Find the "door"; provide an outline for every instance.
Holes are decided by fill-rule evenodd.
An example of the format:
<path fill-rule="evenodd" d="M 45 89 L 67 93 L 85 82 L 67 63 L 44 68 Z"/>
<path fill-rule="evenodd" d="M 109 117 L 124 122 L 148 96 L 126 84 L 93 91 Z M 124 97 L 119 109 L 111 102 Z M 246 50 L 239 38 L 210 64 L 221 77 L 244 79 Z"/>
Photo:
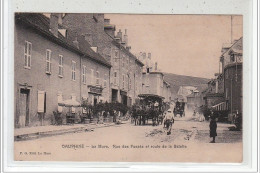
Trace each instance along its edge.
<path fill-rule="evenodd" d="M 19 106 L 19 125 L 20 127 L 24 127 L 29 125 L 29 90 L 27 89 L 20 89 Z"/>
<path fill-rule="evenodd" d="M 94 96 L 94 105 L 98 104 L 97 103 L 97 98 L 98 97 Z"/>

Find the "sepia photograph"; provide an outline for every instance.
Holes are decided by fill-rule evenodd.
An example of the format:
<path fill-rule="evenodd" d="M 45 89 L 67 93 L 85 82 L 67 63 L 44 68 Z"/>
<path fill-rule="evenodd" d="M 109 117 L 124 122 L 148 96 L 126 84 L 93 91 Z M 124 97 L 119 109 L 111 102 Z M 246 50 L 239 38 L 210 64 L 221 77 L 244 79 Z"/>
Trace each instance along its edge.
<path fill-rule="evenodd" d="M 243 15 L 197 14 L 142 14 L 112 13 L 33 13 L 15 12 L 14 17 L 14 99 L 14 125 L 14 161 L 63 161 L 86 162 L 163 162 L 196 163 L 243 163 L 243 116 L 248 116 L 243 114 Z"/>

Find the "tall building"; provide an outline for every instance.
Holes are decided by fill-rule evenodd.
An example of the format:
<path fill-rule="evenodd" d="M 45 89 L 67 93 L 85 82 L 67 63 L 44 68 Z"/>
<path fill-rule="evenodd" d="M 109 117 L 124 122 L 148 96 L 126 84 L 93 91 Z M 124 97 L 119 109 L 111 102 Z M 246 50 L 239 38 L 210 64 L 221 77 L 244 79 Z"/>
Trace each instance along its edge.
<path fill-rule="evenodd" d="M 110 24 L 110 20 L 104 18 L 104 14 L 66 14 L 63 18 L 63 22 L 65 26 L 73 31 L 79 35 L 84 36 L 93 49 L 99 53 L 109 61 L 112 66 L 110 73 L 110 82 L 111 90 L 110 101 L 117 101 L 129 106 L 134 103 L 140 92 L 142 87 L 142 74 L 141 69 L 144 64 L 140 61 L 130 52 L 131 48 L 128 43 L 127 29 L 124 34 L 120 29 L 116 34 L 116 25 Z"/>
<path fill-rule="evenodd" d="M 169 102 L 171 101 L 171 97 L 170 84 L 164 79 L 164 75 L 158 68 L 158 63 L 153 63 L 151 55 L 151 53 L 146 54 L 145 52 L 140 52 L 138 56 L 140 61 L 142 61 L 144 65 L 142 69 L 143 75 L 142 94 L 150 95 L 154 95 L 158 96 L 162 98 L 164 102 Z"/>
<path fill-rule="evenodd" d="M 221 65 L 220 74 L 218 74 L 216 79 L 212 80 L 210 84 L 213 89 L 206 95 L 216 95 L 219 97 L 215 97 L 215 104 L 209 106 L 217 110 L 224 111 L 228 111 L 229 116 L 229 120 L 231 121 L 233 114 L 242 114 L 243 88 L 242 90 L 243 80 L 242 76 L 243 72 L 242 66 L 243 68 L 243 37 L 239 38 L 241 39 L 236 40 L 231 44 L 224 44 L 222 48 L 222 54 L 220 57 L 220 61 Z"/>
<path fill-rule="evenodd" d="M 231 114 L 234 113 L 242 113 L 243 90 L 242 87 L 243 76 L 242 78 L 243 70 L 242 68 L 243 64 L 243 37 L 239 38 L 241 39 L 235 41 L 232 45 L 227 51 L 223 53 L 220 59 L 223 68 L 222 70 L 224 81 L 224 96 L 227 107 Z"/>
<path fill-rule="evenodd" d="M 93 104 L 102 100 L 104 101 L 109 100 L 110 90 L 109 84 L 110 82 L 109 77 L 111 65 L 100 55 L 92 50 L 87 42 L 81 37 L 73 37 L 73 33 L 63 27 L 61 21 L 61 14 L 51 14 L 49 18 L 41 14 L 31 13 L 15 13 L 14 58 L 14 83 L 14 97 L 16 109 L 15 110 L 15 127 L 33 126 L 49 124 L 53 121 L 53 111 L 57 111 L 66 113 L 66 108 L 60 107 L 58 104 L 68 100 L 81 104 L 85 99 Z M 72 108 L 72 111 L 83 111 L 79 108 Z"/>

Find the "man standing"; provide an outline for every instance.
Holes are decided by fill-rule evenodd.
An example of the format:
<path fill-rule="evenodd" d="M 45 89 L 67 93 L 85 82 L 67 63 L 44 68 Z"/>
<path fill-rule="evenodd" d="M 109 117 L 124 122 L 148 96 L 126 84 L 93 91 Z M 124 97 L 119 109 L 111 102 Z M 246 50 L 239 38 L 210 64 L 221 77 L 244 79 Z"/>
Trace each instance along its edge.
<path fill-rule="evenodd" d="M 174 119 L 171 109 L 168 109 L 168 110 L 165 116 L 164 120 L 164 124 L 166 124 L 167 131 L 167 135 L 170 135 L 171 134 L 172 124 L 174 123 Z"/>

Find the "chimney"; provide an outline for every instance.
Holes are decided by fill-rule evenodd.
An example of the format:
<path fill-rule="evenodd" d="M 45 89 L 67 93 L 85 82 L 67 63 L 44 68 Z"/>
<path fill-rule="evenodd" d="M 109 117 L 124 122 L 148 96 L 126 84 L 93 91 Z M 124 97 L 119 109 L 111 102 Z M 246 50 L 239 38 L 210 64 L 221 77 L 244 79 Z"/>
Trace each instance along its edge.
<path fill-rule="evenodd" d="M 120 28 L 117 34 L 117 37 L 120 38 L 120 43 L 122 40 L 122 33 Z"/>
<path fill-rule="evenodd" d="M 124 40 L 126 47 L 128 47 L 128 40 L 127 29 L 125 29 Z"/>
<path fill-rule="evenodd" d="M 51 13 L 50 18 L 50 30 L 54 36 L 58 37 L 58 26 L 59 18 L 59 14 L 55 13 Z"/>
<path fill-rule="evenodd" d="M 159 63 L 155 62 L 155 69 L 153 70 L 157 71 L 158 69 L 158 64 Z"/>
<path fill-rule="evenodd" d="M 146 53 L 144 53 L 146 52 L 142 53 L 144 61 L 146 58 Z"/>
<path fill-rule="evenodd" d="M 77 37 L 75 37 L 75 41 L 74 39 L 73 43 L 79 50 L 79 43 L 77 39 Z"/>
<path fill-rule="evenodd" d="M 104 25 L 109 25 L 110 23 L 110 19 L 104 19 Z"/>
<path fill-rule="evenodd" d="M 151 53 L 148 53 L 148 59 L 151 59 Z"/>

